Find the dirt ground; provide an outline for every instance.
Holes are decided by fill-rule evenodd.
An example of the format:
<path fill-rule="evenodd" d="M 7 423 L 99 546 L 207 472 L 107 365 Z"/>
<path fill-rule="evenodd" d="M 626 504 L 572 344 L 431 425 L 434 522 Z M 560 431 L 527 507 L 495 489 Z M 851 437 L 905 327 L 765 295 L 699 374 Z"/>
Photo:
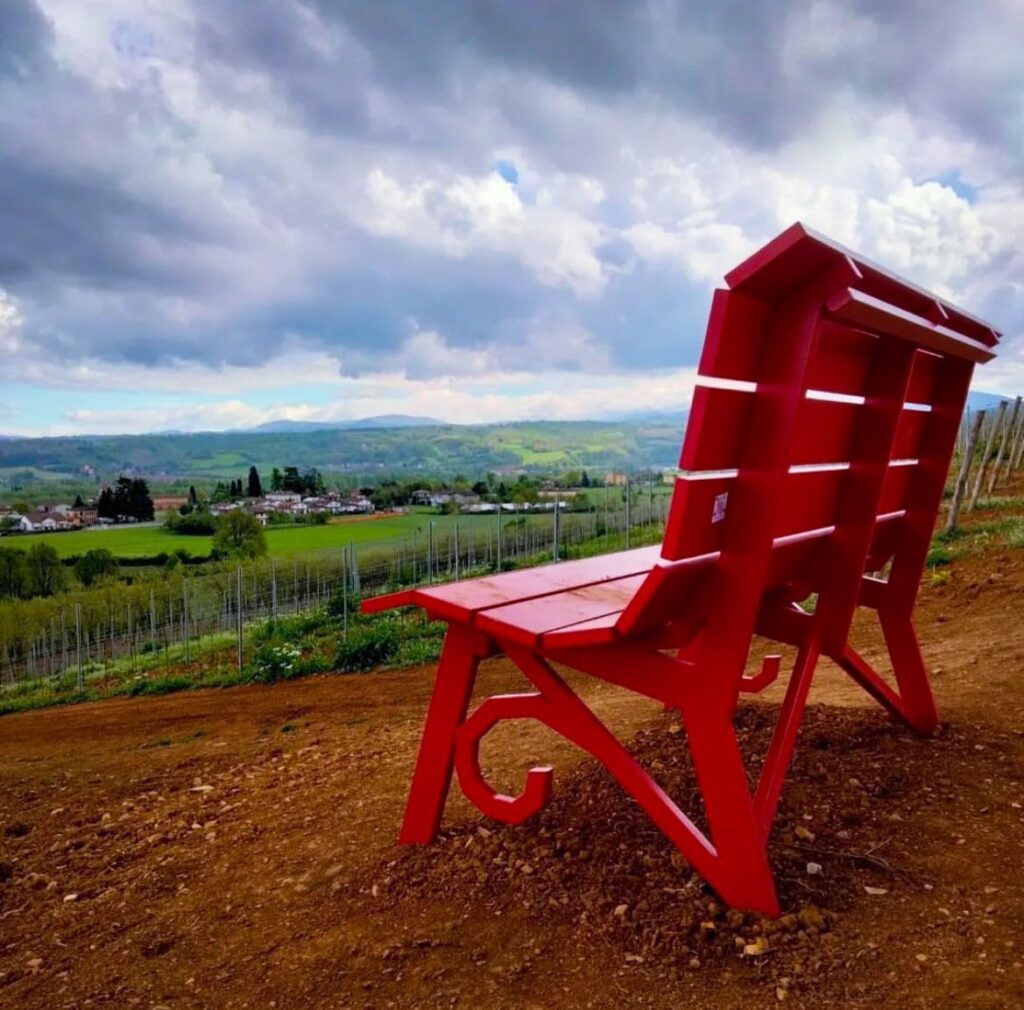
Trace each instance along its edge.
<path fill-rule="evenodd" d="M 724 910 L 604 772 L 540 726 L 500 725 L 484 746 L 491 781 L 517 791 L 524 768 L 545 760 L 556 767 L 555 798 L 546 812 L 517 829 L 486 822 L 453 790 L 443 838 L 432 847 L 398 850 L 395 839 L 433 674 L 433 668 L 105 702 L 0 719 L 0 1006 L 39 1010 L 94 1007 L 187 1008 L 557 1008 L 687 1007 L 1024 1008 L 1024 727 L 1020 695 L 1024 637 L 1024 551 L 990 553 L 957 562 L 944 582 L 923 588 L 918 625 L 944 718 L 942 733 L 925 741 L 896 726 L 835 669 L 822 665 L 774 836 L 771 851 L 787 916 L 773 924 Z M 681 736 L 657 707 L 607 685 L 572 677 L 584 697 L 678 796 L 693 788 Z M 751 755 L 762 750 L 777 688 L 741 711 L 740 734 Z M 516 690 L 521 680 L 505 660 L 486 663 L 479 693 Z M 870 659 L 881 661 L 876 637 L 865 632 L 859 643 Z"/>

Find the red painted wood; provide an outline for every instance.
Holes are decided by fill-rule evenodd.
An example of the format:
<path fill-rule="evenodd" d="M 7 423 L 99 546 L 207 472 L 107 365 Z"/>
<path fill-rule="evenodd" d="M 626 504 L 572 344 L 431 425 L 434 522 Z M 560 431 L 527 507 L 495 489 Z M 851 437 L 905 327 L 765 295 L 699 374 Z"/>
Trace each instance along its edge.
<path fill-rule="evenodd" d="M 532 646 L 539 645 L 539 637 L 545 633 L 622 611 L 645 579 L 645 575 L 636 575 L 625 578 L 610 580 L 581 588 L 479 611 L 474 617 L 473 624 L 483 632 Z"/>
<path fill-rule="evenodd" d="M 915 459 L 920 457 L 924 449 L 924 435 L 932 415 L 928 412 L 908 409 L 902 409 L 897 424 L 896 437 L 892 452 L 892 459 Z"/>
<path fill-rule="evenodd" d="M 849 461 L 857 429 L 864 414 L 864 405 L 804 398 L 799 406 L 790 459 L 792 465 L 826 464 Z"/>
<path fill-rule="evenodd" d="M 828 310 L 832 317 L 848 324 L 898 338 L 940 354 L 958 356 L 979 364 L 989 361 L 995 355 L 989 346 L 942 326 L 930 324 L 919 316 L 854 289 L 849 289 L 834 296 L 828 303 Z"/>
<path fill-rule="evenodd" d="M 556 652 L 563 649 L 583 648 L 610 644 L 620 637 L 617 631 L 617 626 L 620 616 L 620 612 L 610 612 L 598 617 L 559 629 L 542 633 L 541 644 L 545 653 Z"/>
<path fill-rule="evenodd" d="M 712 553 L 720 549 L 732 492 L 735 488 L 735 479 L 730 477 L 703 478 L 695 476 L 681 476 L 676 480 L 661 551 L 662 556 L 670 561 Z"/>
<path fill-rule="evenodd" d="M 765 328 L 765 321 L 769 307 L 768 302 L 733 291 L 717 290 L 714 294 L 709 321 L 698 370 L 704 376 L 743 381 L 757 381 Z"/>
<path fill-rule="evenodd" d="M 738 466 L 742 447 L 755 394 L 726 389 L 697 386 L 694 392 L 686 433 L 679 464 L 682 469 L 699 471 L 732 469 Z"/>
<path fill-rule="evenodd" d="M 484 577 L 415 590 L 415 602 L 440 617 L 453 620 L 469 620 L 476 612 L 507 603 L 524 601 L 649 571 L 659 552 L 657 545 L 632 550 Z"/>
<path fill-rule="evenodd" d="M 700 368 L 701 377 L 757 384 L 745 391 L 698 386 L 681 454 L 684 473 L 676 482 L 661 546 L 402 593 L 363 604 L 367 611 L 414 602 L 451 621 L 403 828 L 402 840 L 425 841 L 434 836 L 454 764 L 465 794 L 489 816 L 515 823 L 539 811 L 550 795 L 552 770 L 532 769 L 520 796 L 500 796 L 487 783 L 479 767 L 479 741 L 498 721 L 523 718 L 539 720 L 598 758 L 727 902 L 773 914 L 779 910 L 764 849 L 820 653 L 829 656 L 888 710 L 921 732 L 931 732 L 938 718 L 911 616 L 974 364 L 990 358 L 1000 334 L 985 323 L 797 224 L 728 275 L 730 290 L 715 293 Z M 710 829 L 704 835 L 547 665 L 550 658 L 680 709 Z M 777 725 L 753 795 L 731 724 L 740 693 L 775 678 L 777 661 L 748 672 L 750 644 L 755 633 L 799 649 Z M 467 716 L 469 694 L 479 658 L 503 649 L 537 689 L 533 694 L 491 698 Z M 898 689 L 893 689 L 848 645 L 849 628 L 857 606 L 877 610 Z M 796 606 L 814 593 L 814 609 Z M 888 578 L 867 576 L 888 565 Z M 825 400 L 808 390 L 840 395 Z"/>
<path fill-rule="evenodd" d="M 812 356 L 807 377 L 807 386 L 811 389 L 856 396 L 863 395 L 866 386 L 866 382 L 879 341 L 876 336 L 824 319 L 820 326 L 817 346 Z"/>
<path fill-rule="evenodd" d="M 669 623 L 681 614 L 700 606 L 700 594 L 720 557 L 718 552 L 671 561 L 661 561 L 653 569 L 623 611 L 617 625 L 618 631 L 625 636 L 650 632 Z"/>
<path fill-rule="evenodd" d="M 939 382 L 941 382 L 941 368 L 944 360 L 942 356 L 931 352 L 918 349 L 915 353 L 910 382 L 907 391 L 906 397 L 908 401 L 923 404 L 931 404 Z"/>

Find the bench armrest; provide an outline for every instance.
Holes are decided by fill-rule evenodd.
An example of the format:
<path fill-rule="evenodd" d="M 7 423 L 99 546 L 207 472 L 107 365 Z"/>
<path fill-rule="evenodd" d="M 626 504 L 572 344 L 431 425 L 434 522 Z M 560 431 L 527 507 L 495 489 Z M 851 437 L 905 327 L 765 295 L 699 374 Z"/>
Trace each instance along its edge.
<path fill-rule="evenodd" d="M 365 614 L 370 614 L 415 604 L 415 588 L 394 593 L 375 597 L 361 601 L 360 606 L 360 611 Z"/>

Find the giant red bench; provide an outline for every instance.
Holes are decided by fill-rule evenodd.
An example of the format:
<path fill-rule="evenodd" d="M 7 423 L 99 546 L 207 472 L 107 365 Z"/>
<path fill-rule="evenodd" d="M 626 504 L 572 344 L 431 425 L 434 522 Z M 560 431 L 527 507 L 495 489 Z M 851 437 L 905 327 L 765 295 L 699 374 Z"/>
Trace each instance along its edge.
<path fill-rule="evenodd" d="M 933 731 L 939 720 L 912 621 L 915 601 L 974 366 L 992 358 L 1000 334 L 987 324 L 797 223 L 727 275 L 728 290 L 716 290 L 662 545 L 392 594 L 363 602 L 365 612 L 415 604 L 449 625 L 399 841 L 426 844 L 436 835 L 454 769 L 465 794 L 488 817 L 516 824 L 540 810 L 551 792 L 552 769 L 532 768 L 519 797 L 499 795 L 486 783 L 479 766 L 479 742 L 499 720 L 537 719 L 600 760 L 725 901 L 739 907 L 777 915 L 779 906 L 765 849 L 817 660 L 829 656 L 892 714 L 923 734 Z M 706 835 L 669 797 L 553 669 L 554 661 L 679 708 L 710 830 Z M 797 648 L 775 733 L 753 790 L 732 724 L 740 693 L 761 689 L 779 673 L 780 657 L 770 655 L 755 672 L 746 670 L 755 634 Z M 466 716 L 479 661 L 504 652 L 534 685 L 536 692 L 491 697 Z M 876 611 L 890 658 L 893 686 L 850 646 L 848 634 L 858 606 Z"/>

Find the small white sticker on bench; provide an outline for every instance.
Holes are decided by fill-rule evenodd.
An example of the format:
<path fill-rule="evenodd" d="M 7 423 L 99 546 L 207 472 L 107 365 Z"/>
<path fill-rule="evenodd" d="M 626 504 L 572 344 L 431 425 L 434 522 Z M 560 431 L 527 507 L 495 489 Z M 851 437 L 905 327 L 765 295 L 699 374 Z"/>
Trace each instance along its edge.
<path fill-rule="evenodd" d="M 715 496 L 713 503 L 712 517 L 711 520 L 712 524 L 722 521 L 726 515 L 728 496 L 728 491 Z"/>

